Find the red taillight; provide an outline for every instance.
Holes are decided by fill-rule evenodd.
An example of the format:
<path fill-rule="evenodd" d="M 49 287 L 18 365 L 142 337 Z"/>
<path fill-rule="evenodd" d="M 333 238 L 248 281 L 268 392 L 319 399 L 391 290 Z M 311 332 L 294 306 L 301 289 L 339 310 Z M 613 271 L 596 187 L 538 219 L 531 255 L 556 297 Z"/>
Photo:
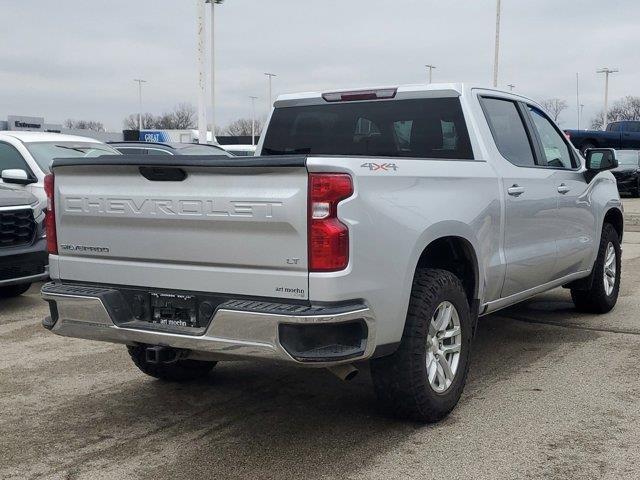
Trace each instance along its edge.
<path fill-rule="evenodd" d="M 337 207 L 339 202 L 353 195 L 353 186 L 351 177 L 347 174 L 333 173 L 309 174 L 309 216 L 308 220 L 309 232 L 309 270 L 313 272 L 323 272 L 343 270 L 349 263 L 349 228 L 337 219 Z"/>
<path fill-rule="evenodd" d="M 47 208 L 45 214 L 45 227 L 47 238 L 47 249 L 50 254 L 58 254 L 57 239 L 55 216 L 54 193 L 54 174 L 47 174 L 44 180 L 44 188 L 47 198 Z"/>
<path fill-rule="evenodd" d="M 392 88 L 387 89 L 367 90 L 356 91 L 338 92 L 323 93 L 322 97 L 325 101 L 330 102 L 359 101 L 366 100 L 391 99 L 395 97 L 398 89 Z"/>

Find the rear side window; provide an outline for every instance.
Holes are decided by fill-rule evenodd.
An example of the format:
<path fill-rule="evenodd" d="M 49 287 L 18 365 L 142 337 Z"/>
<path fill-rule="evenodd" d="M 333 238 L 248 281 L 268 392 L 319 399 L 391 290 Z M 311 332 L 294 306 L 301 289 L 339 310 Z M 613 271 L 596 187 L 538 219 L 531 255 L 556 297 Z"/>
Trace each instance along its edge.
<path fill-rule="evenodd" d="M 491 98 L 482 98 L 481 102 L 495 142 L 497 147 L 500 152 L 508 161 L 517 166 L 529 167 L 535 166 L 535 162 L 531 143 L 525 128 L 523 121 L 515 103 L 513 101 Z"/>
<path fill-rule="evenodd" d="M 361 102 L 346 102 L 333 104 L 277 108 L 274 112 L 267 130 L 262 155 L 288 155 L 301 154 L 361 156 L 435 158 L 454 159 L 473 159 L 471 144 L 459 101 L 456 97 L 435 99 L 421 99 Z"/>

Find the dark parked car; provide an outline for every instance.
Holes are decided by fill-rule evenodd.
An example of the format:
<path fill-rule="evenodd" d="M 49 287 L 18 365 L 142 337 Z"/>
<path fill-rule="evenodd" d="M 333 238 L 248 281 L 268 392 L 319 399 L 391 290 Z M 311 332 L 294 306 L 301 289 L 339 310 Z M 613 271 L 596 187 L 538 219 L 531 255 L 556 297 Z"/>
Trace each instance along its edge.
<path fill-rule="evenodd" d="M 634 197 L 640 197 L 640 150 L 617 150 L 616 155 L 618 160 L 619 166 L 611 171 L 616 179 L 618 187 L 619 193 L 629 193 Z"/>
<path fill-rule="evenodd" d="M 620 121 L 607 124 L 606 131 L 594 130 L 565 130 L 564 132 L 576 148 L 578 148 L 583 154 L 588 149 L 593 148 L 640 149 L 640 121 Z"/>
<path fill-rule="evenodd" d="M 109 142 L 110 145 L 121 153 L 127 155 L 217 155 L 231 157 L 232 155 L 220 147 L 212 145 L 187 143 L 164 143 L 142 142 Z"/>
<path fill-rule="evenodd" d="M 31 283 L 48 279 L 48 257 L 43 226 L 44 214 L 38 204 L 37 198 L 30 193 L 5 185 L 0 185 L 0 298 L 14 297 L 20 295 L 28 290 Z"/>

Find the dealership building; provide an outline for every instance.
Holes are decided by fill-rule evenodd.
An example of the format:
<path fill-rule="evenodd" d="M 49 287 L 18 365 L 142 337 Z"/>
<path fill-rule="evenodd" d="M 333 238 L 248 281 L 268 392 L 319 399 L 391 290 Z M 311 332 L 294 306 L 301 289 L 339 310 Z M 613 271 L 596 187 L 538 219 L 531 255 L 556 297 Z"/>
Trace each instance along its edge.
<path fill-rule="evenodd" d="M 44 117 L 25 116 L 19 115 L 9 115 L 6 120 L 0 120 L 0 131 L 34 131 L 59 133 L 89 137 L 102 141 L 122 141 L 124 137 L 122 132 L 99 132 L 83 129 L 70 129 L 64 128 L 62 124 L 46 123 Z"/>

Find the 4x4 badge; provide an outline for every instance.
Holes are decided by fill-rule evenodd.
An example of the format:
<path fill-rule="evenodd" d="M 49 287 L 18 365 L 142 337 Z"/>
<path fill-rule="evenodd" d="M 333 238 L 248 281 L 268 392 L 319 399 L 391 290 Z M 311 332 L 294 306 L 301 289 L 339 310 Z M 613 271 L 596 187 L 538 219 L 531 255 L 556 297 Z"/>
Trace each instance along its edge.
<path fill-rule="evenodd" d="M 397 171 L 398 169 L 397 165 L 394 163 L 381 163 L 383 164 L 372 163 L 368 162 L 370 163 L 363 163 L 360 168 L 367 168 L 371 171 L 391 171 L 389 170 Z"/>

